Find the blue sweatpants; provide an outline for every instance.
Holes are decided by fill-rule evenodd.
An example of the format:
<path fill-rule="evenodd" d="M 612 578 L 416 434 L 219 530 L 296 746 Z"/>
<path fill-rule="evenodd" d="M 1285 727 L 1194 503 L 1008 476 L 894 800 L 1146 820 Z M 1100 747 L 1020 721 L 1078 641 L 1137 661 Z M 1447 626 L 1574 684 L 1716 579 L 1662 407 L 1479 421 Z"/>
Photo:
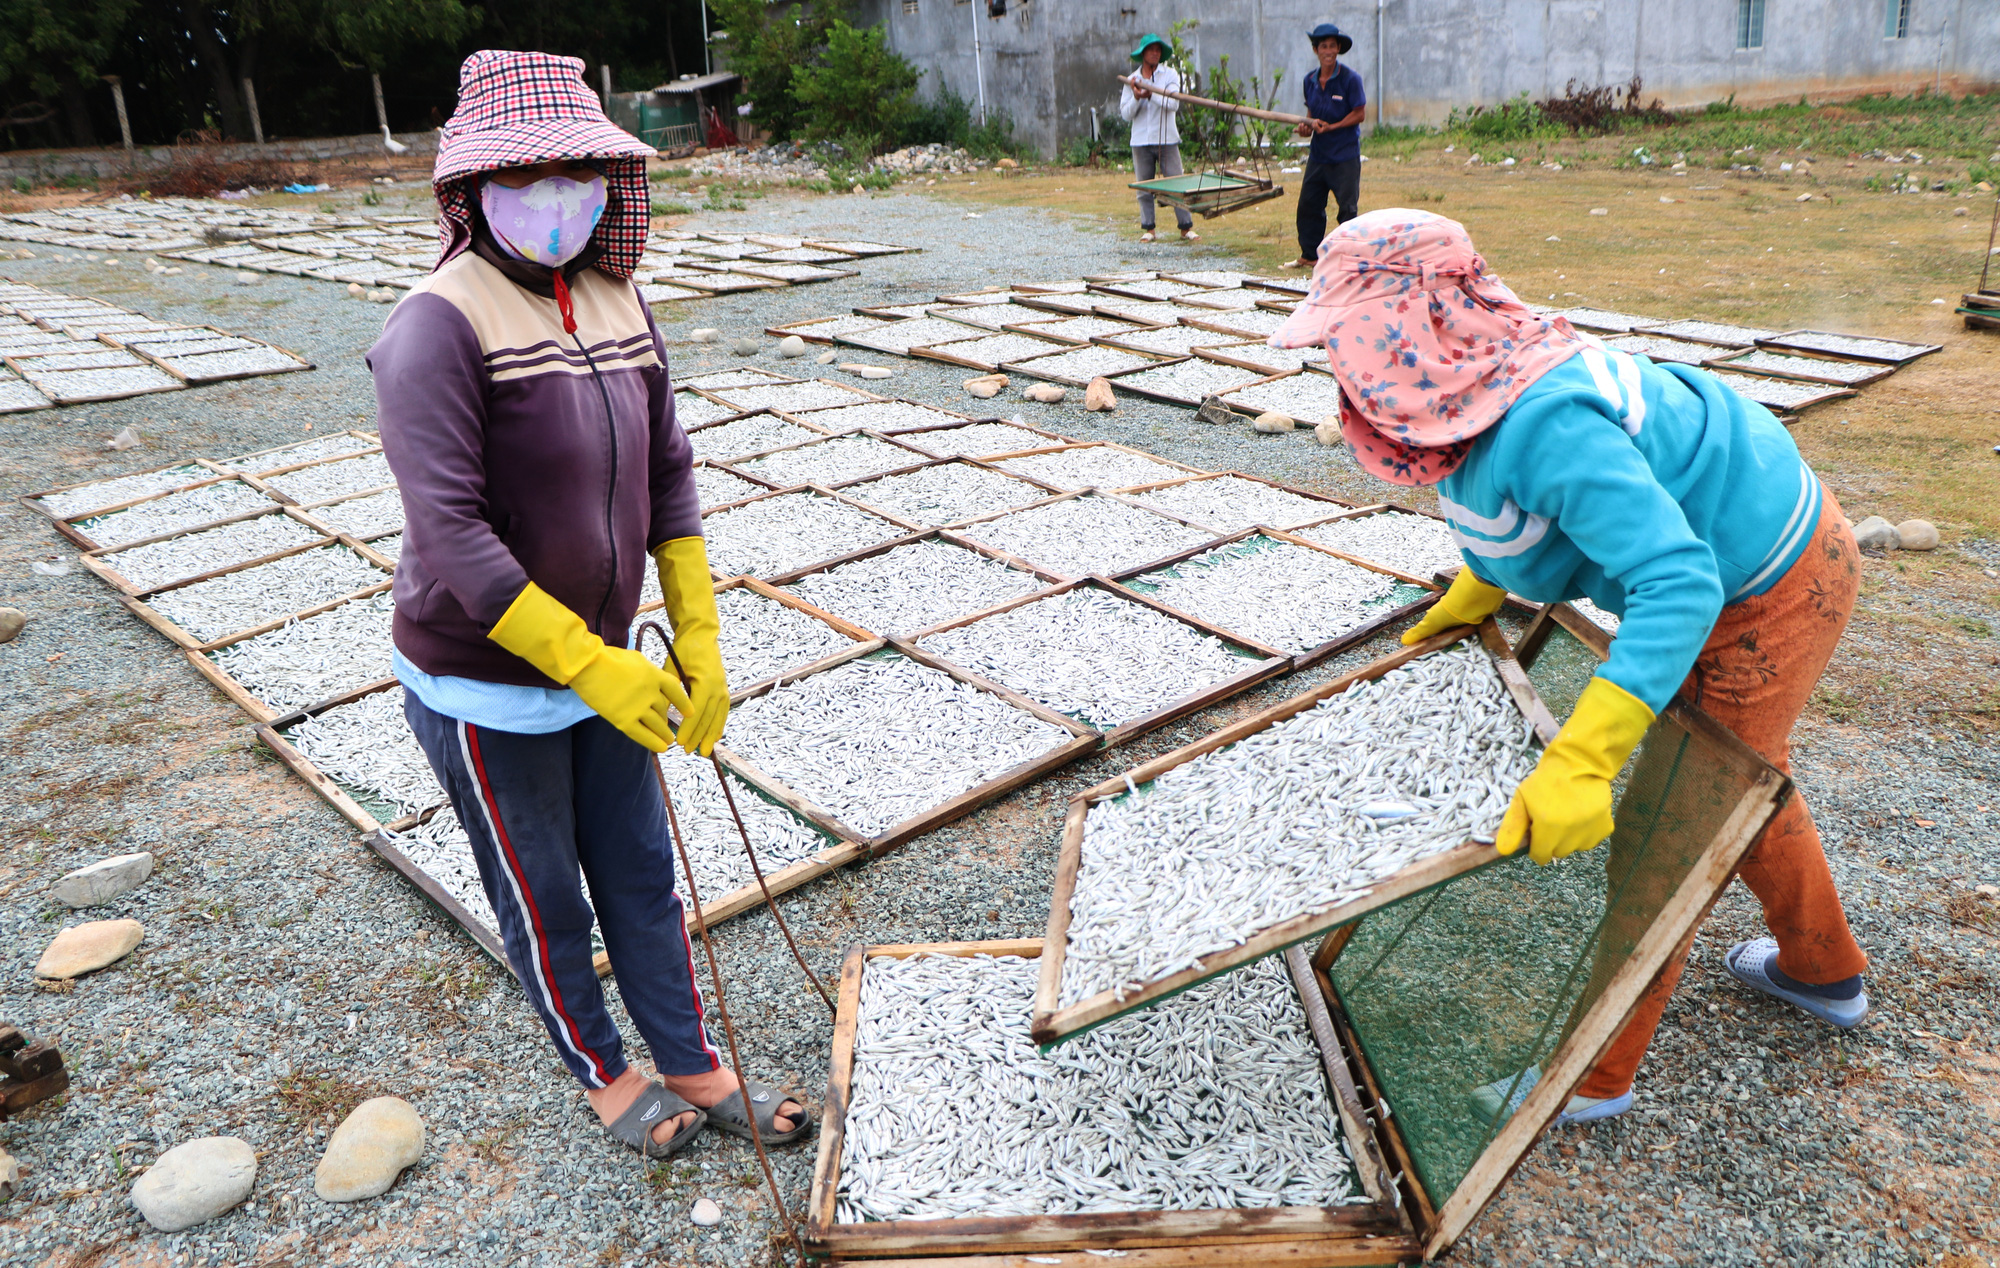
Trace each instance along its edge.
<path fill-rule="evenodd" d="M 510 964 L 568 1068 L 588 1088 L 604 1088 L 626 1069 L 622 1040 L 608 1012 L 592 961 L 593 908 L 580 889 L 579 874 L 587 881 L 599 927 L 626 1006 L 662 1075 L 692 1075 L 721 1068 L 720 1054 L 707 1035 L 683 907 L 674 885 L 675 860 L 658 784 L 649 768 L 650 753 L 596 716 L 551 734 L 518 734 L 475 725 L 435 712 L 406 690 L 405 715 L 470 839 L 486 896 L 497 916 Z"/>

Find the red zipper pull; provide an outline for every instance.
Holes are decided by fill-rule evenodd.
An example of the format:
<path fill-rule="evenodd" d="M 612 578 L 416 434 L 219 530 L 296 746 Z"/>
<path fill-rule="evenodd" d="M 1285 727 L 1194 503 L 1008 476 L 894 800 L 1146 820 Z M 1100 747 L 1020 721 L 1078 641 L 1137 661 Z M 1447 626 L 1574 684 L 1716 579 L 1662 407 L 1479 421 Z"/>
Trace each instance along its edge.
<path fill-rule="evenodd" d="M 564 328 L 567 333 L 574 334 L 577 330 L 571 294 L 560 268 L 552 272 L 554 295 L 563 319 Z"/>

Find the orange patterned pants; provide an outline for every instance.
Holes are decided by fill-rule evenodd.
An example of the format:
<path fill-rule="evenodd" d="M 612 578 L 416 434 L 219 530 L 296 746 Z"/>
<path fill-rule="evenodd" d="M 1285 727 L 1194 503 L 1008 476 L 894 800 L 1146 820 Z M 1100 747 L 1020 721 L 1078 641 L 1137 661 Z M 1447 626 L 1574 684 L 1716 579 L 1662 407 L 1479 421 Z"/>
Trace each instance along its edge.
<path fill-rule="evenodd" d="M 1853 534 L 1832 494 L 1826 492 L 1820 521 L 1806 550 L 1773 589 L 1725 607 L 1682 691 L 1780 770 L 1789 774 L 1789 736 L 1851 616 L 1859 586 L 1859 555 Z M 1778 967 L 1791 978 L 1810 984 L 1832 983 L 1866 971 L 1867 958 L 1852 936 L 1809 809 L 1796 793 L 1770 822 L 1737 870 L 1762 905 L 1765 922 L 1779 946 Z M 1628 1090 L 1685 964 L 1685 947 L 1644 995 L 1630 1020 L 1577 1091 L 1587 1097 L 1616 1097 Z"/>

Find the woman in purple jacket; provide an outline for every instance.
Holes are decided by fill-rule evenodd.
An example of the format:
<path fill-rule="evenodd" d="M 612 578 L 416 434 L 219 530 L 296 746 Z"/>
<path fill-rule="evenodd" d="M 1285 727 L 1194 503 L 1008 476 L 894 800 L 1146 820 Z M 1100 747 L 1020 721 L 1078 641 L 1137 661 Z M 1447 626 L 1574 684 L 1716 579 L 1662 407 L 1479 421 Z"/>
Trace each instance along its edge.
<path fill-rule="evenodd" d="M 676 422 L 665 354 L 648 310 L 630 281 L 649 229 L 644 145 L 609 123 L 574 57 L 484 50 L 463 64 L 458 108 L 442 133 L 433 184 L 441 210 L 441 263 L 396 307 L 370 356 L 384 448 L 402 489 L 407 528 L 395 581 L 394 668 L 405 689 L 405 713 L 467 834 L 516 976 L 610 1136 L 654 1158 L 675 1152 L 707 1125 L 784 1144 L 811 1130 L 802 1106 L 728 1068 L 706 1032 L 661 796 L 650 763 L 673 742 L 705 755 L 720 736 L 729 706 L 688 440 Z M 657 569 L 687 686 L 628 646 L 648 555 Z M 593 967 L 592 923 L 600 929 L 627 1007 L 662 1077 L 652 1081 L 628 1066 Z"/>

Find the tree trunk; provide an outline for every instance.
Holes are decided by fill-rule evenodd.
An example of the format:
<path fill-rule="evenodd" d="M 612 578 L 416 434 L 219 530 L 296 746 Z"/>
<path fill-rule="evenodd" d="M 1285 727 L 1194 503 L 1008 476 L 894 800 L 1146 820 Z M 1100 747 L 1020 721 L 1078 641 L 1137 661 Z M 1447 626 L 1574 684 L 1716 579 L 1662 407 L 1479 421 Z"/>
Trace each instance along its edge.
<path fill-rule="evenodd" d="M 90 116 L 88 101 L 79 82 L 72 76 L 65 76 L 60 87 L 63 108 L 68 126 L 70 145 L 77 148 L 95 148 L 97 144 Z"/>
<path fill-rule="evenodd" d="M 214 28 L 204 0 L 183 0 L 182 7 L 192 45 L 204 72 L 208 75 L 225 136 L 239 138 L 249 136 L 249 122 L 226 51 Z"/>

